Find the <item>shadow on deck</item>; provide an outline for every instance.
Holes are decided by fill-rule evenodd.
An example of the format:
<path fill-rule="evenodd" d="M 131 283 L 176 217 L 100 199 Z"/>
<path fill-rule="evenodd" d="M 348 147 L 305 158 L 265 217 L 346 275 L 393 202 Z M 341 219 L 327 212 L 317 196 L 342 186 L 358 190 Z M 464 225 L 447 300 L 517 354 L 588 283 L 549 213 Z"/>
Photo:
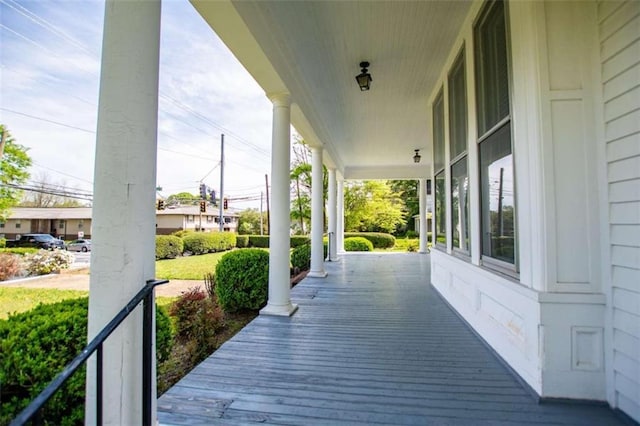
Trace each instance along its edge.
<path fill-rule="evenodd" d="M 301 307 L 292 318 L 259 316 L 158 400 L 158 419 L 162 425 L 247 424 L 253 423 L 306 425 L 375 424 L 464 425 L 530 424 L 595 425 L 623 424 L 608 407 L 572 404 L 539 404 L 447 305 L 429 284 L 429 257 L 417 254 L 374 254 L 344 255 L 342 261 L 325 265 L 330 275 L 324 279 L 307 278 L 292 290 L 292 300 Z"/>

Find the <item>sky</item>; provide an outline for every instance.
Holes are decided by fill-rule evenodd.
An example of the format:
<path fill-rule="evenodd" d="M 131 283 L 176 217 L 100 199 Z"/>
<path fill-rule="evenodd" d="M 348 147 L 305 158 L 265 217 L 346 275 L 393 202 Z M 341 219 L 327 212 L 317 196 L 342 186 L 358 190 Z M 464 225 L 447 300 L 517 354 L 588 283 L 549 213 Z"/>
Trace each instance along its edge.
<path fill-rule="evenodd" d="M 162 5 L 158 139 L 157 183 L 160 197 L 181 192 L 197 194 L 200 180 L 217 191 L 220 184 L 220 134 L 225 133 L 225 195 L 230 198 L 230 208 L 239 209 L 260 207 L 260 193 L 265 190 L 265 174 L 270 173 L 270 158 L 272 106 L 262 90 L 190 4 L 187 0 L 164 0 Z M 41 181 L 90 192 L 93 180 L 104 1 L 90 0 L 0 0 L 0 123 L 5 124 L 16 142 L 29 148 L 28 152 L 33 161 L 31 182 Z"/>

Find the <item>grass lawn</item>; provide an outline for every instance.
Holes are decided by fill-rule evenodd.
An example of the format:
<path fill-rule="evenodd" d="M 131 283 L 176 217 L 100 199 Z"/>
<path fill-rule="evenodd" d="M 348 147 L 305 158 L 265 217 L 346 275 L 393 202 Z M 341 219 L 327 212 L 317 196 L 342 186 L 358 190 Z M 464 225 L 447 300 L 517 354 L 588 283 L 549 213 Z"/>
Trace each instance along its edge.
<path fill-rule="evenodd" d="M 32 288 L 4 287 L 0 286 L 0 319 L 6 319 L 10 313 L 16 313 L 28 311 L 35 307 L 41 303 L 46 304 L 58 302 L 67 299 L 86 297 L 89 292 L 78 290 L 68 290 L 48 289 Z M 167 307 L 176 298 L 168 297 L 157 297 L 156 301 L 158 305 Z"/>
<path fill-rule="evenodd" d="M 221 252 L 202 255 L 192 256 L 156 261 L 156 277 L 160 279 L 202 280 L 206 273 L 213 273 L 216 265 L 219 260 L 226 252 Z"/>

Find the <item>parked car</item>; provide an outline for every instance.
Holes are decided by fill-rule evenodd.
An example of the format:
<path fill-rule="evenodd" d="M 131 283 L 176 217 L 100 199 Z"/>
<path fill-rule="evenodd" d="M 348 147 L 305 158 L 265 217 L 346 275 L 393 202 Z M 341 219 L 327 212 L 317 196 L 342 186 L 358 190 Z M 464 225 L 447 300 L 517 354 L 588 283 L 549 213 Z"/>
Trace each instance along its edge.
<path fill-rule="evenodd" d="M 6 240 L 6 247 L 32 247 L 49 250 L 58 249 L 65 249 L 66 247 L 63 241 L 48 234 L 25 234 L 14 240 Z"/>
<path fill-rule="evenodd" d="M 72 251 L 77 251 L 86 252 L 91 250 L 91 240 L 87 239 L 77 239 L 67 244 L 67 250 Z"/>

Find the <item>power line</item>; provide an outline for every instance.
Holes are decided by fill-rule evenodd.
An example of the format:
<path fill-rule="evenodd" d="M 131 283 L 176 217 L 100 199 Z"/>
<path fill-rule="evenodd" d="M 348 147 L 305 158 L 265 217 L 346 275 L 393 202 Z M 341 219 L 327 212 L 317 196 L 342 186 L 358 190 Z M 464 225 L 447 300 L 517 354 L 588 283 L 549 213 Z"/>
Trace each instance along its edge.
<path fill-rule="evenodd" d="M 90 130 L 71 125 L 52 120 L 47 119 L 29 114 L 17 111 L 2 107 L 0 107 L 0 111 L 1 110 L 18 115 L 24 116 L 33 119 L 54 124 L 65 127 L 81 131 L 88 133 L 94 134 L 97 132 Z"/>

